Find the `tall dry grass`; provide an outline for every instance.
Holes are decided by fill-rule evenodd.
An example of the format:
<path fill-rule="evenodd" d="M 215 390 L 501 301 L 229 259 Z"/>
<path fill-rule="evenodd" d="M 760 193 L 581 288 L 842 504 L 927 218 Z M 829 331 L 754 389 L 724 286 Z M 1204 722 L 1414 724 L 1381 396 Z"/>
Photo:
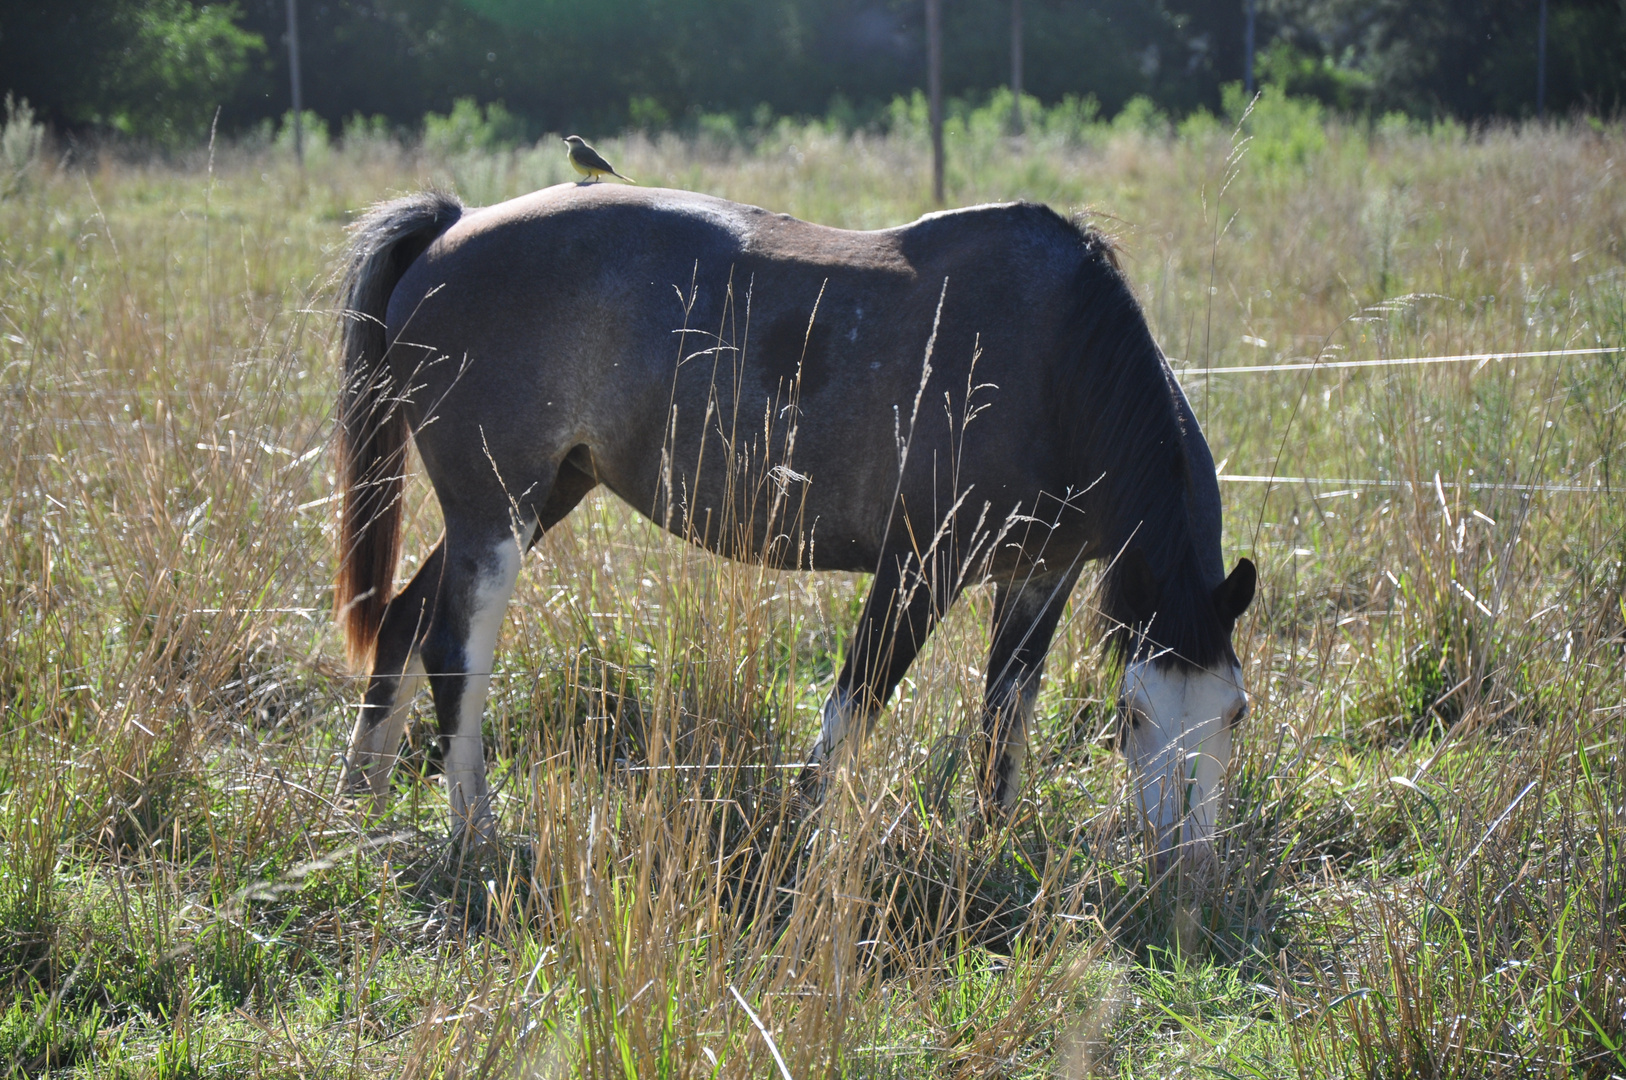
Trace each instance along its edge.
<path fill-rule="evenodd" d="M 1387 486 L 1226 481 L 1228 554 L 1253 554 L 1265 579 L 1237 640 L 1256 705 L 1238 759 L 1216 878 L 1202 885 L 1154 878 L 1110 748 L 1112 681 L 1090 636 L 1081 589 L 1051 651 L 1024 804 L 1009 830 L 978 838 L 960 754 L 977 721 L 990 601 L 973 591 L 938 631 L 857 763 L 815 812 L 787 792 L 862 598 L 862 578 L 784 574 L 705 556 L 597 495 L 535 549 L 507 623 L 487 715 L 503 841 L 472 861 L 446 846 L 428 718 L 416 719 L 388 817 L 364 822 L 328 798 L 356 687 L 326 617 L 335 508 L 325 445 L 335 384 L 328 279 L 349 214 L 377 198 L 438 178 L 485 202 L 565 177 L 546 139 L 538 151 L 427 159 L 387 142 L 329 150 L 303 175 L 272 151 L 228 147 L 183 163 L 40 161 L 0 204 L 0 416 L 3 420 L 0 803 L 0 1052 L 14 1074 L 73 1068 L 86 1075 L 986 1075 L 1626 1075 L 1626 1003 L 1620 933 L 1626 483 L 1619 454 L 1626 356 L 1186 379 L 1223 473 L 1384 481 Z M 1184 367 L 1626 345 L 1626 203 L 1619 129 L 1298 130 L 1281 114 L 1258 117 L 1251 146 L 1219 127 L 1018 141 L 967 129 L 951 142 L 955 202 L 1025 196 L 1109 213 L 1160 339 Z M 603 149 L 631 174 L 853 227 L 898 223 L 924 210 L 923 149 L 908 133 L 853 136 L 790 124 L 741 142 L 636 137 Z M 422 483 L 412 488 L 407 575 L 439 527 Z"/>

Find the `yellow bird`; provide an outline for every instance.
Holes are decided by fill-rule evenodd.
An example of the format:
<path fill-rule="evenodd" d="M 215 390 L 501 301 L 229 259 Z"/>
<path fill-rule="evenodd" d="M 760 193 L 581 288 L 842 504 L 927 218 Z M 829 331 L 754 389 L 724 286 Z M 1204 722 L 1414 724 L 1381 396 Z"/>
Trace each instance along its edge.
<path fill-rule="evenodd" d="M 579 136 L 573 135 L 563 139 L 568 148 L 568 157 L 573 168 L 584 178 L 594 180 L 606 175 L 614 176 L 627 182 L 637 184 L 634 180 L 619 173 L 592 147 Z"/>

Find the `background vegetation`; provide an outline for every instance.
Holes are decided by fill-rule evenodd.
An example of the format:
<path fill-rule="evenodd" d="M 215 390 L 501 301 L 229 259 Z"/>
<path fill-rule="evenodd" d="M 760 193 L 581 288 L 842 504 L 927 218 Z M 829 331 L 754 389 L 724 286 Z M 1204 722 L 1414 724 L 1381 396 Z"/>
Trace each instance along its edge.
<path fill-rule="evenodd" d="M 387 817 L 365 822 L 329 798 L 358 686 L 340 664 L 328 613 L 334 509 L 327 442 L 335 384 L 330 276 L 350 216 L 377 197 L 436 179 L 483 203 L 565 179 L 561 153 L 489 147 L 492 114 L 469 105 L 419 149 L 359 122 L 312 149 L 303 173 L 274 141 L 219 145 L 159 161 L 56 167 L 33 118 L 13 105 L 0 138 L 0 585 L 0 1071 L 108 1076 L 1603 1076 L 1626 1075 L 1625 461 L 1626 358 L 1619 353 L 1265 375 L 1186 374 L 1225 481 L 1227 553 L 1259 561 L 1263 587 L 1236 641 L 1254 697 L 1211 881 L 1155 879 L 1110 741 L 1112 681 L 1087 630 L 1088 590 L 1074 596 L 1043 686 L 1028 793 L 1011 829 L 977 837 L 958 757 L 980 697 L 989 597 L 968 595 L 919 660 L 857 768 L 818 814 L 785 800 L 777 766 L 800 759 L 865 586 L 861 577 L 784 575 L 696 553 L 606 496 L 594 496 L 528 556 L 487 715 L 503 840 L 473 863 L 446 849 L 436 761 L 421 717 Z M 1626 133 L 1617 125 L 1350 124 L 1273 89 L 1240 125 L 1199 114 L 1175 127 L 1150 99 L 1105 124 L 1079 102 L 1042 112 L 1019 141 L 1004 134 L 1000 101 L 951 124 L 949 195 L 955 204 L 1019 196 L 1083 210 L 1117 234 L 1156 333 L 1180 368 L 1626 346 Z M 926 209 L 921 103 L 903 99 L 883 135 L 819 122 L 711 123 L 693 136 L 632 134 L 603 148 L 632 175 L 855 228 L 899 223 Z M 431 497 L 418 484 L 405 575 L 439 529 Z"/>
<path fill-rule="evenodd" d="M 306 0 L 300 5 L 305 103 L 334 128 L 356 112 L 415 133 L 425 112 L 447 113 L 457 98 L 503 104 L 532 133 L 566 129 L 597 137 L 631 127 L 691 130 L 701 114 L 818 116 L 861 127 L 925 83 L 923 3 L 913 0 Z M 112 131 L 168 146 L 203 143 L 218 106 L 222 131 L 241 135 L 290 109 L 285 0 L 0 0 L 0 91 L 26 98 L 56 127 L 84 136 Z M 1472 120 L 1535 114 L 1540 0 L 1257 0 L 1259 74 L 1348 113 Z M 1221 86 L 1244 78 L 1243 0 L 1025 0 L 1025 89 L 1047 104 L 1093 97 L 1108 118 L 1139 94 L 1174 116 L 1221 107 Z M 1626 12 L 1617 0 L 1549 0 L 1546 107 L 1552 113 L 1613 114 L 1626 95 Z M 975 103 L 1010 80 L 1009 0 L 944 0 L 944 90 Z"/>

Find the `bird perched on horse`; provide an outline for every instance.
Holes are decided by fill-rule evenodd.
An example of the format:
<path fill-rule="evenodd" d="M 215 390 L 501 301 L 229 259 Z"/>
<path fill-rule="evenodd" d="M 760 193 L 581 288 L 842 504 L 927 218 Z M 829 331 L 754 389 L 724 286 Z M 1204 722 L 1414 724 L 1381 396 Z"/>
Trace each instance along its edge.
<path fill-rule="evenodd" d="M 606 174 L 636 185 L 636 181 L 619 173 L 595 149 L 579 136 L 573 135 L 563 139 L 568 148 L 567 154 L 572 167 L 584 178 L 583 182 L 597 180 Z"/>

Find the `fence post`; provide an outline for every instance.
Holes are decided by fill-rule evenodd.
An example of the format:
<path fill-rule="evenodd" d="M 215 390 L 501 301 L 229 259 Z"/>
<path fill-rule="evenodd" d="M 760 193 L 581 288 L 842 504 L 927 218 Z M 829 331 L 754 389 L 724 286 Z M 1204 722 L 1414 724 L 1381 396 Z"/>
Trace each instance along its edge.
<path fill-rule="evenodd" d="M 1537 71 L 1537 84 L 1536 105 L 1538 120 L 1545 120 L 1547 28 L 1548 4 L 1547 0 L 1541 0 L 1539 9 Z"/>
<path fill-rule="evenodd" d="M 1021 134 L 1024 129 L 1024 120 L 1022 110 L 1023 76 L 1023 23 L 1022 0 L 1011 0 L 1011 82 L 1013 97 L 1011 123 L 1013 134 Z"/>
<path fill-rule="evenodd" d="M 928 91 L 933 161 L 933 201 L 940 206 L 945 202 L 944 183 L 943 118 L 941 74 L 941 0 L 926 0 L 926 20 L 928 63 Z"/>
<path fill-rule="evenodd" d="M 302 94 L 297 4 L 297 0 L 286 0 L 288 49 L 289 53 L 294 142 L 297 163 L 303 168 Z"/>
<path fill-rule="evenodd" d="M 1245 52 L 1244 85 L 1245 93 L 1250 100 L 1255 91 L 1255 70 L 1254 72 L 1256 0 L 1245 0 L 1244 5 L 1245 10 L 1244 41 Z"/>

